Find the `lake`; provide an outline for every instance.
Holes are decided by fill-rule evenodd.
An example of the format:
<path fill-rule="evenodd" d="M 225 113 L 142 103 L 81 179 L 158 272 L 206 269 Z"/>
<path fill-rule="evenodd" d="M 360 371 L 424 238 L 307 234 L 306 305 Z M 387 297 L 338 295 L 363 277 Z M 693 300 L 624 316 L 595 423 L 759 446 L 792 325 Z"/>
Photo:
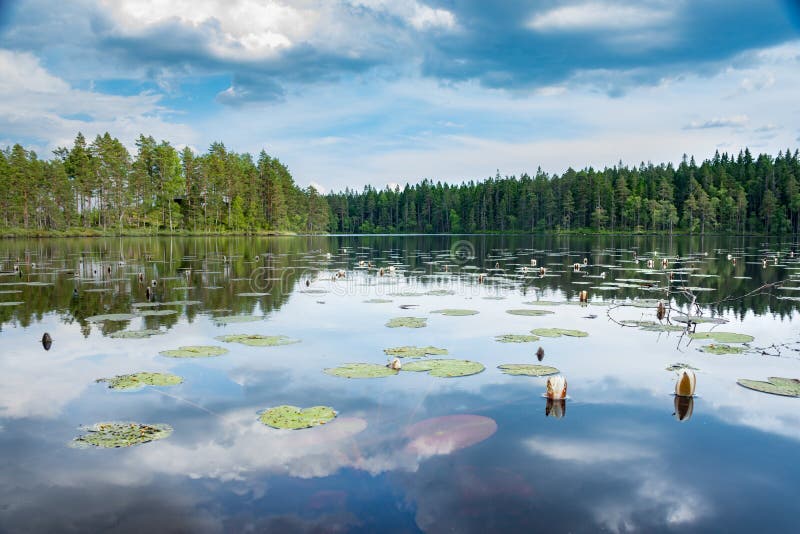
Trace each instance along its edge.
<path fill-rule="evenodd" d="M 261 237 L 10 240 L 0 242 L 0 530 L 4 532 L 244 532 L 597 532 L 748 532 L 759 529 L 789 532 L 797 528 L 793 511 L 800 496 L 800 399 L 743 388 L 738 379 L 800 378 L 798 322 L 800 262 L 788 240 L 732 237 L 382 236 Z M 310 428 L 286 431 L 262 423 L 267 409 L 282 406 L 333 408 L 336 418 Z M 568 380 L 568 398 L 563 402 L 544 398 L 546 377 L 507 374 L 498 367 L 505 364 L 550 365 Z M 96 380 L 140 372 L 177 374 L 174 385 L 116 389 Z M 124 422 L 151 441 L 117 449 L 91 439 L 114 422 Z M 696 368 L 697 386 L 694 398 L 675 398 L 676 363 Z M 386 349 L 409 346 L 425 348 L 402 358 L 400 372 L 386 368 Z M 435 376 L 442 359 L 468 360 L 456 377 Z M 378 378 L 347 378 L 347 363 L 366 363 Z M 222 347 L 224 354 L 161 352 L 196 346 Z M 417 318 L 417 328 L 385 326 L 395 318 Z M 659 298 L 670 305 L 664 320 L 656 317 Z M 42 343 L 45 332 L 53 339 L 48 351 Z M 585 289 L 590 303 L 577 302 Z"/>

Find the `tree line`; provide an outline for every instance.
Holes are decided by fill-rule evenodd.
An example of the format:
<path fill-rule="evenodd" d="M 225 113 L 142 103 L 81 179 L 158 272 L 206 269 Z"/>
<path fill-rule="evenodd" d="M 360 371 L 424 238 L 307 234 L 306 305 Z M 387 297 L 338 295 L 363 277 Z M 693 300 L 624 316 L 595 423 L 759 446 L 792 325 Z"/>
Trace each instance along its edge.
<path fill-rule="evenodd" d="M 735 156 L 720 152 L 698 165 L 693 157 L 684 156 L 680 164 L 642 164 L 637 167 L 619 165 L 599 170 L 588 168 L 550 175 L 539 169 L 535 175 L 505 176 L 453 185 L 425 180 L 416 185 L 380 190 L 368 186 L 361 192 L 349 190 L 328 195 L 332 216 L 332 231 L 350 233 L 414 232 L 437 233 L 569 230 L 664 232 L 797 233 L 800 222 L 800 152 L 780 151 L 776 158 L 765 153 L 754 158 L 748 148 Z"/>
<path fill-rule="evenodd" d="M 34 151 L 27 150 L 18 144 L 0 151 L 0 228 L 45 231 L 78 229 L 97 229 L 109 232 L 129 230 L 154 231 L 189 231 L 201 233 L 222 232 L 289 231 L 310 232 L 327 231 L 330 219 L 326 200 L 314 188 L 300 189 L 285 165 L 262 150 L 256 161 L 249 153 L 239 154 L 229 150 L 222 143 L 214 142 L 204 154 L 197 154 L 188 147 L 179 150 L 166 141 L 157 142 L 152 136 L 141 135 L 136 142 L 136 153 L 132 155 L 120 141 L 107 133 L 97 136 L 90 144 L 79 132 L 71 148 L 58 148 L 49 160 L 40 159 Z"/>
<path fill-rule="evenodd" d="M 426 179 L 415 185 L 379 190 L 371 186 L 321 195 L 314 187 L 298 188 L 287 166 L 262 150 L 257 158 L 231 151 L 217 141 L 203 154 L 140 134 L 133 156 L 119 140 L 106 133 L 89 143 L 79 132 L 71 147 L 58 148 L 47 161 L 18 144 L 0 151 L 0 228 L 44 231 L 80 229 L 157 232 L 187 231 L 196 233 L 282 231 L 356 233 L 388 233 L 533 232 L 549 230 L 573 230 L 659 232 L 797 233 L 800 225 L 800 151 L 782 150 L 775 157 L 763 153 L 754 158 L 748 148 L 735 155 L 718 152 L 698 165 L 692 157 L 684 156 L 680 164 L 617 165 L 599 170 L 588 168 L 549 175 L 540 169 L 533 175 L 496 177 L 453 185 Z"/>

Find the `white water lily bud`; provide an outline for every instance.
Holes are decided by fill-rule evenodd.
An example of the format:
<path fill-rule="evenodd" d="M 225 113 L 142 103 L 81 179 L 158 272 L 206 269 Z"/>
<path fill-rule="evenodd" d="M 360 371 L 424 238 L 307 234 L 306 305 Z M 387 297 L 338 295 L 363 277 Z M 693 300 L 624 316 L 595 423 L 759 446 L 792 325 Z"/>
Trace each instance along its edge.
<path fill-rule="evenodd" d="M 394 358 L 388 365 L 388 367 L 394 370 L 401 370 L 402 366 L 401 362 L 398 358 Z"/>
<path fill-rule="evenodd" d="M 548 377 L 546 387 L 546 397 L 550 399 L 564 399 L 567 395 L 567 382 L 566 378 L 560 375 Z"/>
<path fill-rule="evenodd" d="M 696 377 L 694 372 L 690 369 L 681 369 L 678 373 L 678 379 L 675 388 L 675 395 L 683 397 L 690 397 L 694 395 L 696 384 Z"/>

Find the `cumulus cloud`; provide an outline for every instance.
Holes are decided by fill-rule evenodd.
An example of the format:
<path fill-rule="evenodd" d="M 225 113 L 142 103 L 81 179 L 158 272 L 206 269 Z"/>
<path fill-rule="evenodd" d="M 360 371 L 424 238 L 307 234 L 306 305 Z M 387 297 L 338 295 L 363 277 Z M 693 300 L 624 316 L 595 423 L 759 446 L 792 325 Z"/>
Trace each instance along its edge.
<path fill-rule="evenodd" d="M 54 75 L 42 66 L 40 60 L 32 54 L 0 49 L 0 128 L 6 135 L 21 139 L 30 139 L 46 148 L 68 144 L 79 130 L 90 136 L 109 131 L 131 144 L 140 132 L 148 132 L 161 137 L 189 140 L 194 136 L 188 127 L 170 122 L 165 116 L 169 113 L 160 103 L 162 96 L 147 92 L 129 96 L 114 95 L 91 90 L 76 89 L 63 79 Z"/>

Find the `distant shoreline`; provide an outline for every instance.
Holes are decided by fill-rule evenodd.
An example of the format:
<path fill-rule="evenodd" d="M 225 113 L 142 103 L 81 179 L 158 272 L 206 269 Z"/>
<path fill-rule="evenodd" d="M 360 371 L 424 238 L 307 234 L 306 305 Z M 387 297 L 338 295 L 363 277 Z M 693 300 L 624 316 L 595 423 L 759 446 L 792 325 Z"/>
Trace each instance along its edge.
<path fill-rule="evenodd" d="M 492 231 L 465 233 L 407 233 L 403 232 L 389 233 L 309 233 L 286 231 L 253 231 L 249 232 L 233 231 L 186 231 L 182 230 L 168 231 L 145 231 L 134 229 L 128 229 L 118 232 L 95 229 L 77 228 L 64 231 L 12 229 L 0 230 L 0 239 L 6 240 L 25 239 L 74 238 L 104 238 L 161 237 L 327 237 L 344 237 L 433 236 L 583 236 L 676 237 L 775 237 L 800 239 L 789 233 L 768 234 L 755 232 L 742 234 L 725 232 L 690 233 L 685 231 L 677 231 L 670 234 L 656 231 L 642 232 L 621 231 L 571 230 L 502 231 Z"/>

